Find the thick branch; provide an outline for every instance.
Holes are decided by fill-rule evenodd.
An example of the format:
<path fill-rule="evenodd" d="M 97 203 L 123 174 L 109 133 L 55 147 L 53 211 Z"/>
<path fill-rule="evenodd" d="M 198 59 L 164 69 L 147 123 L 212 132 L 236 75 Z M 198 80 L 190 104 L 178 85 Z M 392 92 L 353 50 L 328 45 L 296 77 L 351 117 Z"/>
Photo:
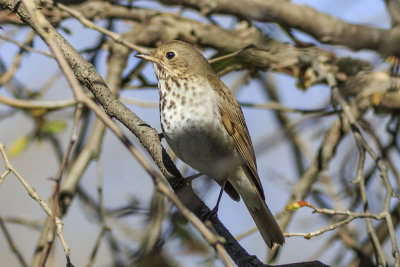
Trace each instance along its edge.
<path fill-rule="evenodd" d="M 256 0 L 218 0 L 214 1 L 200 0 L 160 0 L 160 2 L 170 5 L 181 5 L 197 9 L 204 14 L 227 14 L 234 15 L 240 18 L 264 22 L 275 22 L 283 26 L 300 30 L 311 35 L 320 42 L 330 44 L 343 45 L 355 50 L 366 49 L 374 50 L 385 55 L 396 55 L 400 54 L 400 49 L 398 45 L 400 38 L 400 29 L 396 28 L 389 30 L 358 24 L 352 24 L 326 14 L 320 12 L 308 6 L 293 3 L 289 1 L 273 0 L 258 1 Z"/>

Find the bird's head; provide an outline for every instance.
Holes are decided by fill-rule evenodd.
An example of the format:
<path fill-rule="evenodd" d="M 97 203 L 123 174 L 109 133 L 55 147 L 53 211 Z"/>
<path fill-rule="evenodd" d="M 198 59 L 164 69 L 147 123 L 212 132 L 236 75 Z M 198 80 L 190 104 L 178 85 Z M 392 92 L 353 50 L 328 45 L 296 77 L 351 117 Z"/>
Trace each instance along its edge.
<path fill-rule="evenodd" d="M 179 78 L 188 77 L 194 75 L 204 75 L 210 72 L 213 73 L 212 68 L 202 54 L 191 45 L 183 41 L 173 40 L 175 41 L 170 41 L 163 44 L 148 55 L 139 54 L 135 56 L 153 62 L 156 75 L 158 79 L 164 79 L 168 76 L 175 78 Z"/>

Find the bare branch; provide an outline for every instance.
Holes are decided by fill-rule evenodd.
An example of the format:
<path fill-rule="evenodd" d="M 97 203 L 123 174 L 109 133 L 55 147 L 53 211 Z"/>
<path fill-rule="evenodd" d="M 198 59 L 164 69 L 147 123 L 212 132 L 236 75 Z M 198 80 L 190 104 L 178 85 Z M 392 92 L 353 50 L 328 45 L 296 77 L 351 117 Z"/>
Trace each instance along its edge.
<path fill-rule="evenodd" d="M 22 267 L 26 267 L 28 266 L 19 250 L 16 246 L 8 230 L 5 225 L 2 217 L 0 215 L 0 227 L 5 237 L 10 248 L 13 253 L 17 258 Z"/>
<path fill-rule="evenodd" d="M 343 45 L 355 50 L 366 49 L 371 49 L 386 55 L 396 54 L 400 54 L 397 44 L 400 37 L 400 29 L 396 28 L 389 30 L 381 29 L 358 24 L 352 24 L 326 14 L 321 13 L 306 5 L 295 4 L 290 1 L 270 0 L 266 1 L 246 0 L 237 0 L 233 1 L 221 0 L 211 2 L 204 0 L 197 1 L 187 0 L 160 0 L 160 2 L 171 5 L 182 5 L 199 10 L 203 14 L 227 14 L 234 15 L 240 18 L 264 22 L 275 22 L 283 26 L 300 30 L 310 34 L 320 42 L 330 44 Z"/>
<path fill-rule="evenodd" d="M 29 185 L 11 164 L 7 156 L 5 151 L 4 144 L 0 142 L 0 152 L 3 158 L 7 170 L 15 175 L 19 181 L 24 187 L 28 193 L 30 197 L 32 197 L 41 207 L 46 213 L 50 217 L 54 216 L 53 215 L 51 210 L 48 206 L 46 202 L 36 191 L 33 187 Z M 63 222 L 57 217 L 55 217 L 55 221 L 57 230 L 56 232 L 60 239 L 62 245 L 64 249 L 66 256 L 69 257 L 70 253 L 70 249 L 65 240 L 63 234 Z M 2 176 L 2 180 L 4 179 Z"/>

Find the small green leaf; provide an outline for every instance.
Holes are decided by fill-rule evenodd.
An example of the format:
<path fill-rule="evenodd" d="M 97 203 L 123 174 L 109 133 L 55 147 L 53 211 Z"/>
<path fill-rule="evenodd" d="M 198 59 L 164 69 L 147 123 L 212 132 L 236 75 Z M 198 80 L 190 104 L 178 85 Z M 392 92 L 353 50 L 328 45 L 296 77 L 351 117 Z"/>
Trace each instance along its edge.
<path fill-rule="evenodd" d="M 52 134 L 59 133 L 65 130 L 66 126 L 66 122 L 61 120 L 55 120 L 46 123 L 43 128 L 43 132 L 50 133 L 54 133 Z"/>
<path fill-rule="evenodd" d="M 29 143 L 30 139 L 29 135 L 25 135 L 20 137 L 12 143 L 11 144 L 8 150 L 8 153 L 10 157 L 14 157 L 18 156 L 21 152 L 25 150 L 25 149 Z"/>

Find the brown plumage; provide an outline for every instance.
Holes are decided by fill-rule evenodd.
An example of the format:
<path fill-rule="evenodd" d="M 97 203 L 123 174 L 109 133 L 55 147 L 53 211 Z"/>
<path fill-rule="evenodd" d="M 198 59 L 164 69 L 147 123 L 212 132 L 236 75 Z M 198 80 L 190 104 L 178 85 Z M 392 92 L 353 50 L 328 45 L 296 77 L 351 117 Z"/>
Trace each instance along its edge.
<path fill-rule="evenodd" d="M 220 105 L 221 121 L 228 133 L 234 141 L 235 146 L 241 157 L 243 162 L 243 166 L 247 177 L 251 182 L 259 198 L 260 210 L 251 208 L 247 205 L 246 196 L 242 196 L 246 205 L 256 224 L 264 240 L 269 247 L 273 247 L 273 243 L 282 244 L 284 243 L 284 238 L 282 232 L 265 202 L 265 198 L 263 188 L 258 174 L 255 155 L 251 139 L 244 118 L 240 105 L 235 97 L 222 81 L 216 76 L 208 76 L 213 88 L 216 87 L 220 97 Z"/>
<path fill-rule="evenodd" d="M 226 181 L 225 190 L 234 200 L 238 201 L 240 195 L 253 218 L 266 244 L 271 247 L 275 244 L 284 244 L 284 236 L 265 202 L 264 192 L 258 174 L 255 155 L 251 140 L 240 105 L 235 97 L 215 73 L 204 57 L 192 45 L 179 41 L 172 41 L 164 44 L 149 55 L 139 55 L 139 57 L 153 62 L 155 72 L 159 81 L 160 105 L 161 124 L 166 140 L 177 156 L 192 167 L 209 176 L 222 186 Z"/>

